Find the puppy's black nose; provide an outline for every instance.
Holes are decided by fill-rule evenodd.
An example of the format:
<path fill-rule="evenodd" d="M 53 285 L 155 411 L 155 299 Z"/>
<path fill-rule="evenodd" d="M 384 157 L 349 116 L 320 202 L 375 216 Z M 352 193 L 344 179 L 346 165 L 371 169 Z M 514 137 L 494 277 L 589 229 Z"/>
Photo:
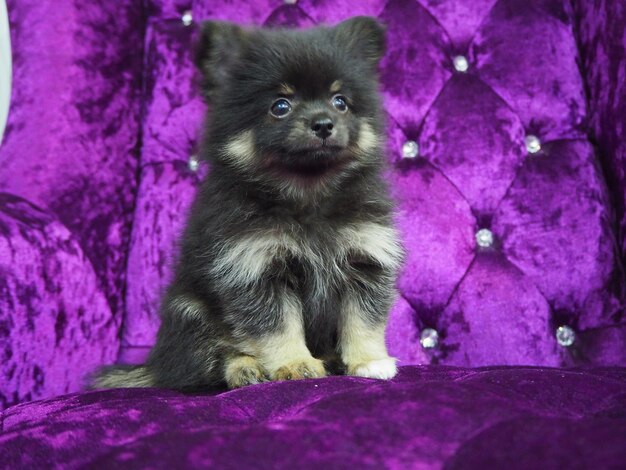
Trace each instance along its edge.
<path fill-rule="evenodd" d="M 311 129 L 316 135 L 318 138 L 325 139 L 332 134 L 333 126 L 333 122 L 329 117 L 325 115 L 313 117 L 311 124 Z"/>

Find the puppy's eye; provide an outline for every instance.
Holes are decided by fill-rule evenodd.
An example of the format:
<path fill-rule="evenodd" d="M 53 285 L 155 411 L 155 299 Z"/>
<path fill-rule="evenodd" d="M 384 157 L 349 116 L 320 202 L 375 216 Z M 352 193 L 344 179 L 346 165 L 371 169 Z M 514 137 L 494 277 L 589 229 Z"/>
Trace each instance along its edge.
<path fill-rule="evenodd" d="M 275 117 L 282 118 L 288 115 L 292 110 L 291 104 L 288 100 L 284 98 L 280 98 L 273 103 L 270 109 L 270 114 Z"/>
<path fill-rule="evenodd" d="M 332 104 L 338 111 L 343 113 L 346 112 L 348 108 L 347 101 L 345 97 L 341 95 L 335 95 L 332 99 Z"/>

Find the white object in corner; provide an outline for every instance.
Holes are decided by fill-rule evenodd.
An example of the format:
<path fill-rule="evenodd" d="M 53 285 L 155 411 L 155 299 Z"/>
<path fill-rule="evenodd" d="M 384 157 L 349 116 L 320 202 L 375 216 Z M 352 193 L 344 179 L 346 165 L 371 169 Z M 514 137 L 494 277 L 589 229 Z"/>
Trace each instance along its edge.
<path fill-rule="evenodd" d="M 11 48 L 8 15 L 5 0 L 0 0 L 0 143 L 1 145 L 8 114 L 11 95 L 12 69 Z"/>

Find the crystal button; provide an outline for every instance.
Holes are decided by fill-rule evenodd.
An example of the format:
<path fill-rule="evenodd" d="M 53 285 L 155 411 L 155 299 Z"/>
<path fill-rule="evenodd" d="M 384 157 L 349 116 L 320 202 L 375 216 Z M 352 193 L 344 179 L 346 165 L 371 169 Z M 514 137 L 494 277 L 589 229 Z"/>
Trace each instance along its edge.
<path fill-rule="evenodd" d="M 418 144 L 414 141 L 408 141 L 403 144 L 402 150 L 402 154 L 404 158 L 415 158 L 419 153 L 419 148 Z"/>
<path fill-rule="evenodd" d="M 453 64 L 456 71 L 461 72 L 465 72 L 469 69 L 469 64 L 465 56 L 460 55 L 453 58 Z"/>
<path fill-rule="evenodd" d="M 484 228 L 477 231 L 475 236 L 476 242 L 479 246 L 484 248 L 491 247 L 493 244 L 494 239 L 493 234 L 489 229 Z"/>
<path fill-rule="evenodd" d="M 195 172 L 198 170 L 199 166 L 199 162 L 197 156 L 193 155 L 189 158 L 188 165 L 189 169 L 194 172 Z"/>
<path fill-rule="evenodd" d="M 193 16 L 191 11 L 185 11 L 182 16 L 181 19 L 182 23 L 186 26 L 190 26 L 193 21 Z"/>
<path fill-rule="evenodd" d="M 568 326 L 564 325 L 560 326 L 556 329 L 556 340 L 561 346 L 568 347 L 574 344 L 576 337 L 574 330 Z"/>
<path fill-rule="evenodd" d="M 439 341 L 438 332 L 431 328 L 426 328 L 422 330 L 420 337 L 420 342 L 421 346 L 425 349 L 433 349 L 437 347 Z"/>
<path fill-rule="evenodd" d="M 534 154 L 540 151 L 541 149 L 541 143 L 539 139 L 539 138 L 534 135 L 527 135 L 525 138 L 525 145 L 527 150 L 529 154 Z"/>

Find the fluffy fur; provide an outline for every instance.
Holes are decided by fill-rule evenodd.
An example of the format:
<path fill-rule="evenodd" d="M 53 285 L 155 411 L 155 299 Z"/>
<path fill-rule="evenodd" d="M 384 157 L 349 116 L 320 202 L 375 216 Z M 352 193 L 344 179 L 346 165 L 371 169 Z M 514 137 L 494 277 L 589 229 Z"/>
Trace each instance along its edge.
<path fill-rule="evenodd" d="M 384 29 L 373 18 L 356 17 L 333 27 L 319 27 L 304 31 L 251 29 L 245 30 L 229 23 L 209 22 L 202 25 L 196 61 L 203 78 L 203 91 L 211 106 L 211 119 L 207 121 L 202 157 L 209 161 L 211 170 L 194 203 L 183 239 L 175 277 L 162 304 L 162 322 L 156 344 L 144 366 L 103 368 L 94 378 L 95 387 L 134 387 L 155 386 L 189 390 L 224 385 L 236 387 L 268 380 L 285 380 L 324 376 L 330 366 L 349 374 L 386 379 L 396 375 L 395 359 L 389 357 L 383 340 L 389 310 L 395 298 L 395 279 L 405 256 L 392 223 L 393 204 L 382 176 L 384 131 L 378 92 L 376 69 L 384 47 Z M 286 116 L 272 115 L 274 103 L 286 99 L 290 109 Z"/>

